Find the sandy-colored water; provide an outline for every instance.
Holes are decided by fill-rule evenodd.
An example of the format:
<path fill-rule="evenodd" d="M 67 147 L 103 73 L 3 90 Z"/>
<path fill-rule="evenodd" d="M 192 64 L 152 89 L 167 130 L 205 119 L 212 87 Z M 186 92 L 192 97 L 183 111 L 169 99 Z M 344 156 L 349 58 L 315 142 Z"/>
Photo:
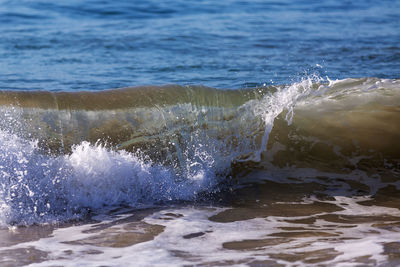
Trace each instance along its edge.
<path fill-rule="evenodd" d="M 393 186 L 386 186 L 370 196 L 367 190 L 367 186 L 360 184 L 345 189 L 345 184 L 352 184 L 343 180 L 319 177 L 307 182 L 285 184 L 272 181 L 235 185 L 231 192 L 217 195 L 212 203 L 178 203 L 171 205 L 140 209 L 121 208 L 109 211 L 105 214 L 99 214 L 85 220 L 57 225 L 50 225 L 4 228 L 0 231 L 1 239 L 0 260 L 1 266 L 19 266 L 27 264 L 34 266 L 102 266 L 195 265 L 220 266 L 224 265 L 263 266 L 302 266 L 306 265 L 369 266 L 383 265 L 394 266 L 400 263 L 400 191 Z"/>

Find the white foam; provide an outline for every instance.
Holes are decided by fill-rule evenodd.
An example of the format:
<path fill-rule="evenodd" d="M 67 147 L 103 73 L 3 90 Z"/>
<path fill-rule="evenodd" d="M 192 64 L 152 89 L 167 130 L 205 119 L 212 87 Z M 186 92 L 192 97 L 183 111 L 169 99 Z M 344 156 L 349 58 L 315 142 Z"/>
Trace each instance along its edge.
<path fill-rule="evenodd" d="M 235 123 L 239 123 L 240 127 L 233 125 L 230 133 L 224 133 L 225 139 L 219 137 L 225 130 L 224 125 L 219 125 L 220 133 L 212 129 L 205 131 L 200 128 L 194 131 L 181 129 L 182 140 L 175 144 L 178 166 L 163 164 L 165 159 L 156 164 L 150 159 L 145 160 L 137 155 L 123 151 L 116 151 L 108 149 L 99 144 L 92 145 L 84 141 L 74 147 L 70 155 L 49 156 L 39 151 L 37 142 L 29 141 L 12 133 L 23 127 L 14 125 L 23 117 L 22 110 L 11 109 L 5 118 L 10 119 L 4 127 L 10 131 L 0 131 L 0 170 L 2 177 L 0 196 L 0 218 L 2 223 L 29 223 L 54 221 L 73 218 L 84 214 L 86 210 L 98 210 L 105 206 L 109 206 L 126 204 L 132 206 L 164 201 L 193 199 L 200 192 L 213 190 L 218 182 L 218 174 L 223 177 L 227 172 L 232 161 L 243 155 L 254 153 L 255 160 L 259 160 L 261 152 L 265 149 L 275 118 L 285 109 L 289 110 L 287 119 L 290 123 L 294 105 L 313 91 L 312 87 L 313 79 L 310 78 L 280 89 L 274 94 L 261 99 L 247 102 L 236 111 L 228 111 L 237 115 Z M 214 111 L 207 115 L 200 109 L 183 104 L 177 106 L 165 107 L 163 113 L 156 109 L 148 109 L 142 112 L 150 114 L 160 122 L 153 125 L 160 127 L 167 126 L 171 127 L 178 123 L 175 118 L 185 118 L 192 126 L 205 115 L 213 117 Z M 57 123 L 65 120 L 64 124 L 73 123 L 82 115 L 76 114 L 73 121 L 71 112 L 63 111 L 52 119 Z M 261 144 L 256 144 L 254 132 L 259 126 L 256 117 L 261 117 L 264 123 L 265 133 Z M 237 139 L 234 147 L 229 143 L 228 138 Z M 221 118 L 219 108 L 214 115 Z M 89 112 L 88 117 L 95 115 Z M 44 110 L 45 115 L 50 111 Z M 245 160 L 252 159 L 248 156 Z M 101 118 L 102 114 L 96 114 Z"/>
<path fill-rule="evenodd" d="M 123 151 L 115 151 L 108 149 L 101 145 L 94 145 L 84 142 L 74 147 L 70 155 L 51 156 L 41 153 L 37 146 L 37 142 L 28 141 L 11 134 L 0 131 L 0 170 L 2 177 L 0 192 L 0 218 L 2 224 L 15 223 L 22 223 L 47 222 L 70 219 L 84 214 L 86 209 L 97 210 L 107 206 L 120 205 L 124 204 L 134 206 L 164 201 L 193 199 L 201 191 L 211 190 L 218 183 L 212 168 L 212 157 L 207 157 L 204 150 L 203 162 L 186 163 L 196 165 L 187 176 L 183 179 L 172 169 L 142 159 L 134 154 Z"/>
<path fill-rule="evenodd" d="M 212 263 L 218 265 L 225 261 L 235 262 L 235 265 L 240 266 L 256 260 L 270 260 L 286 266 L 308 266 L 303 260 L 310 260 L 314 256 L 306 256 L 295 261 L 287 260 L 283 257 L 274 258 L 273 255 L 280 253 L 294 255 L 316 251 L 325 250 L 332 252 L 332 259 L 326 259 L 321 264 L 333 266 L 355 266 L 358 257 L 366 257 L 377 265 L 384 264 L 387 260 L 387 256 L 383 255 L 383 242 L 398 242 L 398 236 L 394 232 L 372 226 L 371 221 L 353 223 L 349 222 L 331 222 L 320 218 L 311 224 L 291 223 L 286 219 L 304 219 L 320 216 L 326 213 L 288 218 L 275 216 L 223 223 L 209 221 L 209 217 L 225 210 L 220 208 L 199 208 L 185 207 L 176 209 L 172 208 L 153 213 L 145 218 L 143 222 L 153 225 L 161 225 L 165 227 L 163 232 L 158 235 L 152 240 L 120 248 L 116 248 L 76 243 L 72 244 L 67 242 L 81 240 L 97 236 L 107 234 L 107 230 L 86 231 L 92 229 L 101 229 L 101 225 L 106 225 L 110 220 L 91 225 L 76 226 L 55 230 L 50 237 L 31 242 L 23 243 L 2 250 L 31 247 L 50 253 L 47 261 L 30 266 L 52 266 L 56 265 L 69 266 L 79 265 L 84 266 L 95 266 L 102 262 L 110 266 L 125 266 L 133 262 L 137 265 L 154 265 L 161 266 L 190 264 L 194 265 Z M 291 230 L 283 230 L 293 228 L 297 229 L 303 226 L 304 230 L 295 230 L 295 232 L 323 232 L 334 235 L 328 238 L 324 235 L 308 235 L 285 239 L 272 245 L 260 245 L 252 249 L 231 250 L 223 247 L 224 243 L 233 241 L 252 240 L 276 239 L 275 234 L 284 232 L 290 234 Z M 372 206 L 362 206 L 356 203 L 361 199 L 341 197 L 336 203 L 343 202 L 349 205 L 343 205 L 344 210 L 328 214 L 360 216 L 384 216 L 388 214 L 399 217 L 400 213 L 397 209 L 391 209 Z M 130 224 L 122 219 L 128 215 L 113 217 L 114 221 L 120 220 L 117 224 L 108 224 L 109 229 L 117 229 L 123 233 L 125 224 Z M 188 240 L 183 237 L 195 233 L 203 233 Z M 100 251 L 100 254 L 89 254 L 90 250 Z"/>
<path fill-rule="evenodd" d="M 315 84 L 323 80 L 318 77 L 311 77 L 288 86 L 277 87 L 277 92 L 249 102 L 224 114 L 224 108 L 217 107 L 209 110 L 187 104 L 163 107 L 162 113 L 158 108 L 138 109 L 136 115 L 148 119 L 143 121 L 144 129 L 150 129 L 156 133 L 167 126 L 174 129 L 171 134 L 178 133 L 171 142 L 175 145 L 178 164 L 166 163 L 166 158 L 156 161 L 128 152 L 111 150 L 99 144 L 92 145 L 84 141 L 74 147 L 70 155 L 53 156 L 42 153 L 35 141 L 30 141 L 15 134 L 22 125 L 17 126 L 20 115 L 17 108 L 7 109 L 9 113 L 0 124 L 9 131 L 0 130 L 0 224 L 45 222 L 71 219 L 84 214 L 86 210 L 99 210 L 106 206 L 123 205 L 138 206 L 157 202 L 194 199 L 200 192 L 217 190 L 217 185 L 229 171 L 231 162 L 237 160 L 261 161 L 261 154 L 266 148 L 269 136 L 277 116 L 286 110 L 288 123 L 291 122 L 295 108 L 308 103 L 317 103 L 316 98 L 324 95 L 324 103 L 330 99 L 345 94 L 353 95 L 365 91 L 369 94 L 376 93 L 376 88 L 398 88 L 399 81 L 368 79 L 364 81 L 356 80 L 329 81 L 329 84 Z M 271 177 L 282 181 L 292 171 L 298 176 L 314 177 L 321 174 L 309 169 L 300 169 L 293 166 L 284 170 L 270 166 Z M 73 115 L 71 111 L 62 111 L 58 118 L 75 123 L 83 124 L 87 120 L 95 118 L 100 121 L 104 113 L 87 112 L 85 118 L 80 110 Z M 353 172 L 345 178 L 363 179 L 366 175 Z M 261 144 L 257 139 L 260 129 L 264 129 Z M 204 131 L 200 124 L 208 120 L 208 129 Z M 121 116 L 127 119 L 129 111 L 125 112 Z M 353 158 L 353 164 L 362 158 Z M 339 86 L 344 86 L 347 90 L 341 90 Z M 228 128 L 224 126 L 234 121 Z M 107 116 L 112 117 L 112 110 Z M 352 87 L 353 81 L 358 85 Z M 218 127 L 212 128 L 214 122 Z"/>

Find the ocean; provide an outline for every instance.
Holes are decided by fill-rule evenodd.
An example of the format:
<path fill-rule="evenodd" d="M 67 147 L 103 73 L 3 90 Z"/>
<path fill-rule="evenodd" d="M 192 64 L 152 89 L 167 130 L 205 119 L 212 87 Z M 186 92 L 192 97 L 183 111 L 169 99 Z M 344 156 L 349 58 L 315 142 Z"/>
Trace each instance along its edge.
<path fill-rule="evenodd" d="M 259 1 L 154 1 L 96 1 L 0 0 L 0 266 L 398 266 L 400 260 L 400 1 Z"/>

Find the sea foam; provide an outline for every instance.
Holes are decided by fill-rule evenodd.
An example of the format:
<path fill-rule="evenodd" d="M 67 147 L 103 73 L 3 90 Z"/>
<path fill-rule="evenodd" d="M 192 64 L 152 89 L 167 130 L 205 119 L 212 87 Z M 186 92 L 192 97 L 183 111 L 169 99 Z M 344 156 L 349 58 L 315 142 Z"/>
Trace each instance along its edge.
<path fill-rule="evenodd" d="M 392 124 L 397 118 L 394 108 L 388 109 L 392 105 L 396 105 L 398 81 L 373 79 L 350 79 L 326 83 L 318 77 L 310 77 L 292 85 L 238 92 L 213 90 L 209 88 L 194 89 L 181 87 L 155 88 L 149 91 L 139 89 L 107 92 L 128 105 L 127 98 L 137 96 L 148 98 L 144 95 L 147 91 L 153 95 L 158 92 L 167 95 L 167 90 L 177 90 L 186 94 L 182 99 L 170 99 L 168 104 L 162 105 L 162 96 L 151 106 L 113 108 L 119 103 L 109 103 L 110 109 L 104 110 L 89 106 L 79 109 L 84 103 L 75 100 L 73 108 L 53 109 L 38 100 L 51 99 L 40 94 L 20 93 L 13 95 L 4 94 L 0 126 L 0 223 L 7 225 L 63 221 L 81 217 L 104 208 L 125 205 L 133 207 L 176 201 L 198 199 L 199 194 L 203 195 L 221 190 L 220 184 L 236 174 L 231 165 L 247 163 L 269 166 L 265 161 L 287 162 L 294 157 L 298 172 L 307 160 L 314 160 L 313 167 L 317 168 L 317 162 L 313 150 L 313 146 L 323 144 L 327 149 L 332 147 L 339 171 L 350 164 L 364 167 L 352 159 L 356 158 L 372 160 L 382 152 L 395 157 L 397 152 L 385 143 L 360 142 L 359 146 L 340 147 L 334 143 L 336 139 L 328 133 L 322 132 L 323 141 L 311 136 L 320 134 L 313 125 L 320 119 L 320 114 L 334 114 L 337 109 L 346 111 L 352 124 L 353 109 L 357 107 L 362 114 L 361 104 L 366 107 L 372 101 L 379 102 L 384 107 L 375 107 L 375 114 L 388 117 L 386 131 L 391 139 L 396 137 L 397 124 Z M 278 152 L 265 153 L 274 126 L 278 126 L 272 141 L 280 148 Z M 369 127 L 374 134 L 377 123 L 383 125 L 380 120 L 364 121 L 363 127 Z M 295 127 L 288 129 L 275 123 L 277 118 L 282 115 L 286 125 L 293 122 Z M 330 123 L 328 129 L 337 129 L 340 133 L 349 128 L 345 125 Z M 96 141 L 86 139 L 99 133 L 106 139 Z M 43 144 L 46 140 L 59 149 L 47 150 Z M 59 101 L 64 103 L 74 95 L 61 95 Z M 389 158 L 384 159 L 384 164 L 399 164 Z M 108 138 L 107 130 L 116 135 L 114 140 Z M 276 153 L 286 149 L 291 152 L 280 156 Z M 66 140 L 79 140 L 68 147 Z M 372 146 L 383 149 L 375 152 L 368 148 Z M 119 129 L 126 130 L 122 135 L 114 132 Z M 109 97 L 93 95 L 103 101 Z M 298 119 L 294 118 L 295 111 L 301 115 Z M 79 96 L 86 100 L 86 93 Z M 319 123 L 329 123 L 328 119 Z M 324 158 L 326 151 L 319 156 Z M 18 104 L 19 99 L 26 102 Z M 18 99 L 11 103 L 11 99 Z"/>
<path fill-rule="evenodd" d="M 192 200 L 199 192 L 212 189 L 216 180 L 211 169 L 203 170 L 199 162 L 187 164 L 197 165 L 196 169 L 183 179 L 172 169 L 155 164 L 132 153 L 124 151 L 115 151 L 98 144 L 93 145 L 85 141 L 73 147 L 71 155 L 45 155 L 38 148 L 37 141 L 28 141 L 11 134 L 0 131 L 0 160 L 1 164 L 0 169 L 2 179 L 0 190 L 0 219 L 2 224 L 26 224 L 57 221 L 82 217 L 89 211 L 95 211 L 105 206 L 123 205 L 136 206 L 167 201 L 180 200 Z M 205 155 L 203 159 L 208 160 Z"/>

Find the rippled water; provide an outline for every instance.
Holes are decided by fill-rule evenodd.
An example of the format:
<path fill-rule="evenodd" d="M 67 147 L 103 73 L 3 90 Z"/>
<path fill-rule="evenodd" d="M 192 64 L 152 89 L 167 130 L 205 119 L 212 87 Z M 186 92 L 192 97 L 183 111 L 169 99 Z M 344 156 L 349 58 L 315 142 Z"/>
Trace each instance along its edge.
<path fill-rule="evenodd" d="M 399 1 L 236 1 L 232 0 L 219 2 L 205 1 L 2 1 L 0 3 L 0 89 L 49 90 L 96 90 L 147 84 L 200 84 L 221 88 L 238 88 L 266 83 L 288 84 L 307 73 L 318 72 L 331 78 L 368 77 L 399 78 L 400 40 L 398 15 L 400 8 Z"/>
<path fill-rule="evenodd" d="M 394 1 L 142 1 L 0 1 L 0 266 L 129 266 L 170 265 L 245 266 L 397 266 L 400 262 L 400 42 L 400 2 Z"/>

